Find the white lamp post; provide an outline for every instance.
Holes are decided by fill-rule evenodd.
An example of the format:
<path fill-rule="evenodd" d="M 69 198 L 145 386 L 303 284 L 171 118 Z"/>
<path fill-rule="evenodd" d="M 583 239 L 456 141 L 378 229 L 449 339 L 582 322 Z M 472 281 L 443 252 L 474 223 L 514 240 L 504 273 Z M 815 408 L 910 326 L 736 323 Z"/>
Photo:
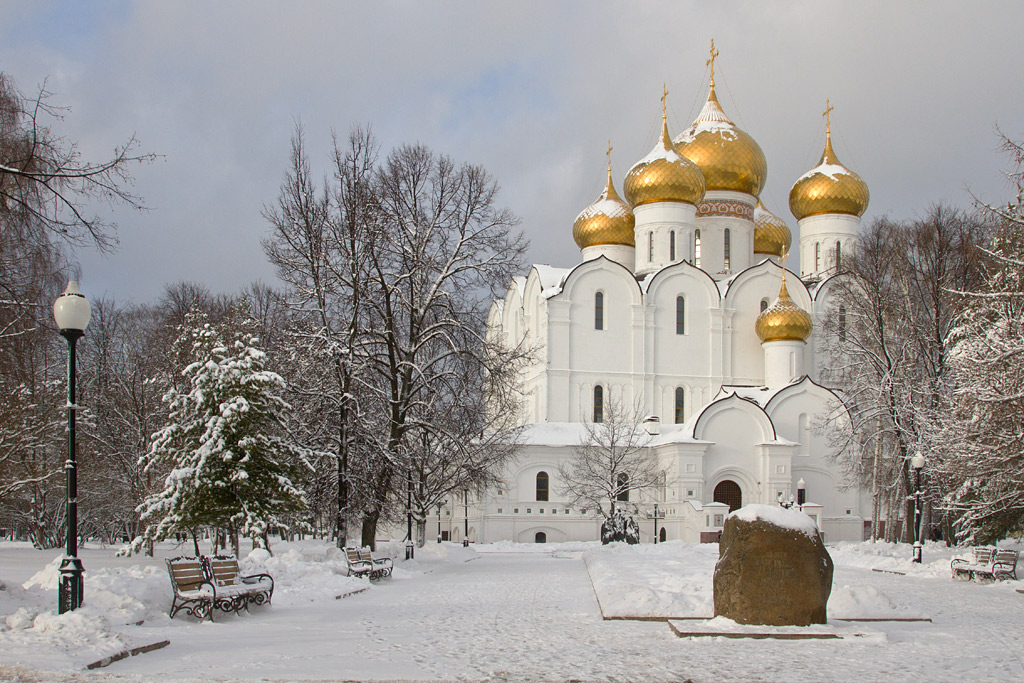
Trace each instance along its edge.
<path fill-rule="evenodd" d="M 54 317 L 61 335 L 67 340 L 69 349 L 68 364 L 68 391 L 67 402 L 68 424 L 68 457 L 65 464 L 67 501 L 66 502 L 67 522 L 66 553 L 60 567 L 59 599 L 58 612 L 63 613 L 79 608 L 82 604 L 84 587 L 83 576 L 84 569 L 77 555 L 77 486 L 75 421 L 76 401 L 76 342 L 82 337 L 91 317 L 91 306 L 79 289 L 76 281 L 70 281 L 65 291 L 54 303 Z"/>
<path fill-rule="evenodd" d="M 914 472 L 915 505 L 914 512 L 914 535 L 913 558 L 913 563 L 922 563 L 922 557 L 921 520 L 922 515 L 920 478 L 921 472 L 926 463 L 925 458 L 919 450 L 910 460 L 910 464 Z"/>

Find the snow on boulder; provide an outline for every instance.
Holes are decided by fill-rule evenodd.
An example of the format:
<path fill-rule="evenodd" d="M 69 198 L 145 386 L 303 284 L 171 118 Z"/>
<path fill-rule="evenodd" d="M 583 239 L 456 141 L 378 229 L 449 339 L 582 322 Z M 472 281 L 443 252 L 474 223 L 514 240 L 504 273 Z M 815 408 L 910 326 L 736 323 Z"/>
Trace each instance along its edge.
<path fill-rule="evenodd" d="M 734 516 L 744 521 L 751 522 L 762 520 L 780 528 L 796 530 L 812 537 L 817 537 L 819 533 L 818 527 L 809 516 L 797 510 L 783 508 L 776 505 L 750 504 L 731 513 L 729 517 Z"/>

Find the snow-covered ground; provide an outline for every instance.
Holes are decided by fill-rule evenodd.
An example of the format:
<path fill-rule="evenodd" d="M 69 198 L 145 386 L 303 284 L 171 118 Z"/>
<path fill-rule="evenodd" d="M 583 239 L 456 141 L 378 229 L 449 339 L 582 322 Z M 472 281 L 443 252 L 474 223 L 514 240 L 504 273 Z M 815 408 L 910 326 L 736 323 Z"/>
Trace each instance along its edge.
<path fill-rule="evenodd" d="M 345 576 L 344 560 L 336 550 L 321 542 L 276 543 L 273 558 L 258 550 L 243 561 L 243 569 L 270 571 L 277 583 L 272 606 L 200 623 L 182 614 L 169 620 L 169 585 L 162 559 L 189 549 L 160 546 L 156 558 L 116 557 L 113 549 L 86 547 L 81 554 L 87 573 L 85 606 L 61 617 L 55 614 L 58 554 L 13 543 L 0 543 L 0 680 L 74 681 L 314 680 L 784 680 L 1024 680 L 1024 595 L 1016 592 L 1024 582 L 1003 582 L 985 585 L 950 580 L 949 562 L 954 553 L 939 544 L 926 545 L 924 565 L 911 564 L 909 547 L 877 543 L 829 545 L 836 568 L 829 608 L 830 628 L 841 635 L 864 634 L 839 640 L 807 641 L 676 637 L 665 621 L 614 619 L 604 617 L 710 617 L 716 545 L 666 544 L 604 547 L 588 543 L 529 545 L 502 543 L 471 548 L 432 544 L 418 550 L 416 561 L 397 561 L 393 578 L 374 583 Z M 117 651 L 164 640 L 171 645 L 85 673 L 85 665 Z M 845 622 L 849 619 L 924 618 L 932 621 Z M 703 621 L 679 622 L 696 631 Z M 400 546 L 383 549 L 398 556 Z"/>

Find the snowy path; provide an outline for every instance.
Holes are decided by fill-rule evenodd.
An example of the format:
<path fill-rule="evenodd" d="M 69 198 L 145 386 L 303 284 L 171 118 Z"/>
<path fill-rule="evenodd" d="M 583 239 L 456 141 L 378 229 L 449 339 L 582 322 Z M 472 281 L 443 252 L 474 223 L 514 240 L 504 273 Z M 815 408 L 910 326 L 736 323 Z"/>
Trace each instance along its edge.
<path fill-rule="evenodd" d="M 136 645 L 170 639 L 168 648 L 121 661 L 90 675 L 67 663 L 78 646 L 43 628 L 0 630 L 0 680 L 6 664 L 59 669 L 65 673 L 24 680 L 103 681 L 299 680 L 678 681 L 729 681 L 1024 680 L 1024 596 L 1014 592 L 1020 582 L 983 585 L 950 581 L 947 554 L 929 547 L 930 564 L 912 566 L 904 548 L 864 544 L 832 549 L 837 565 L 832 597 L 844 596 L 873 609 L 886 606 L 932 617 L 934 623 L 894 622 L 859 624 L 871 637 L 833 641 L 729 640 L 714 638 L 679 639 L 664 622 L 602 621 L 583 553 L 575 549 L 523 547 L 519 553 L 427 546 L 415 563 L 398 563 L 394 578 L 375 584 L 369 591 L 337 601 L 330 574 L 301 574 L 321 566 L 312 560 L 289 569 L 279 565 L 282 589 L 273 606 L 209 623 L 149 611 L 143 626 L 122 627 Z M 606 562 L 613 575 L 629 577 L 631 584 L 665 588 L 653 569 L 672 577 L 685 576 L 688 590 L 698 577 L 706 584 L 715 560 L 713 549 L 682 544 L 588 550 L 591 562 Z M 0 555 L 0 564 L 13 577 L 26 576 L 48 556 L 38 551 L 16 551 L 27 560 L 21 570 Z M 138 580 L 156 591 L 151 602 L 163 610 L 167 578 L 157 573 Z M 94 603 L 101 597 L 99 574 L 92 578 Z M 872 572 L 871 566 L 906 572 L 905 576 Z M 100 554 L 90 557 L 90 568 L 101 565 Z M 55 595 L 32 593 L 50 603 Z M 60 652 L 61 664 L 46 652 Z M 647 575 L 637 567 L 652 567 Z"/>

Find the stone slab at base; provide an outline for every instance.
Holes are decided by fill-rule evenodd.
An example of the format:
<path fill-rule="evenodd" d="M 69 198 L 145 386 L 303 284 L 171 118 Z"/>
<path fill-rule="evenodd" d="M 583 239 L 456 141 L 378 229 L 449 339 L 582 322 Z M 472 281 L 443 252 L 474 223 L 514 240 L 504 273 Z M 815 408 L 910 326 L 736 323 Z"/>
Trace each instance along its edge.
<path fill-rule="evenodd" d="M 885 635 L 879 632 L 857 631 L 842 627 L 837 627 L 827 624 L 804 627 L 788 626 L 745 625 L 717 618 L 703 621 L 695 620 L 668 620 L 668 626 L 679 637 L 714 637 L 792 640 L 823 639 L 841 639 L 875 637 L 885 640 Z"/>
<path fill-rule="evenodd" d="M 884 569 L 872 568 L 872 572 L 884 573 L 897 574 L 895 575 L 905 576 L 906 572 L 901 571 Z"/>
<path fill-rule="evenodd" d="M 169 640 L 165 640 L 137 647 L 126 649 L 86 665 L 86 670 L 91 670 L 104 667 L 128 657 L 146 653 L 163 648 L 169 645 Z"/>

